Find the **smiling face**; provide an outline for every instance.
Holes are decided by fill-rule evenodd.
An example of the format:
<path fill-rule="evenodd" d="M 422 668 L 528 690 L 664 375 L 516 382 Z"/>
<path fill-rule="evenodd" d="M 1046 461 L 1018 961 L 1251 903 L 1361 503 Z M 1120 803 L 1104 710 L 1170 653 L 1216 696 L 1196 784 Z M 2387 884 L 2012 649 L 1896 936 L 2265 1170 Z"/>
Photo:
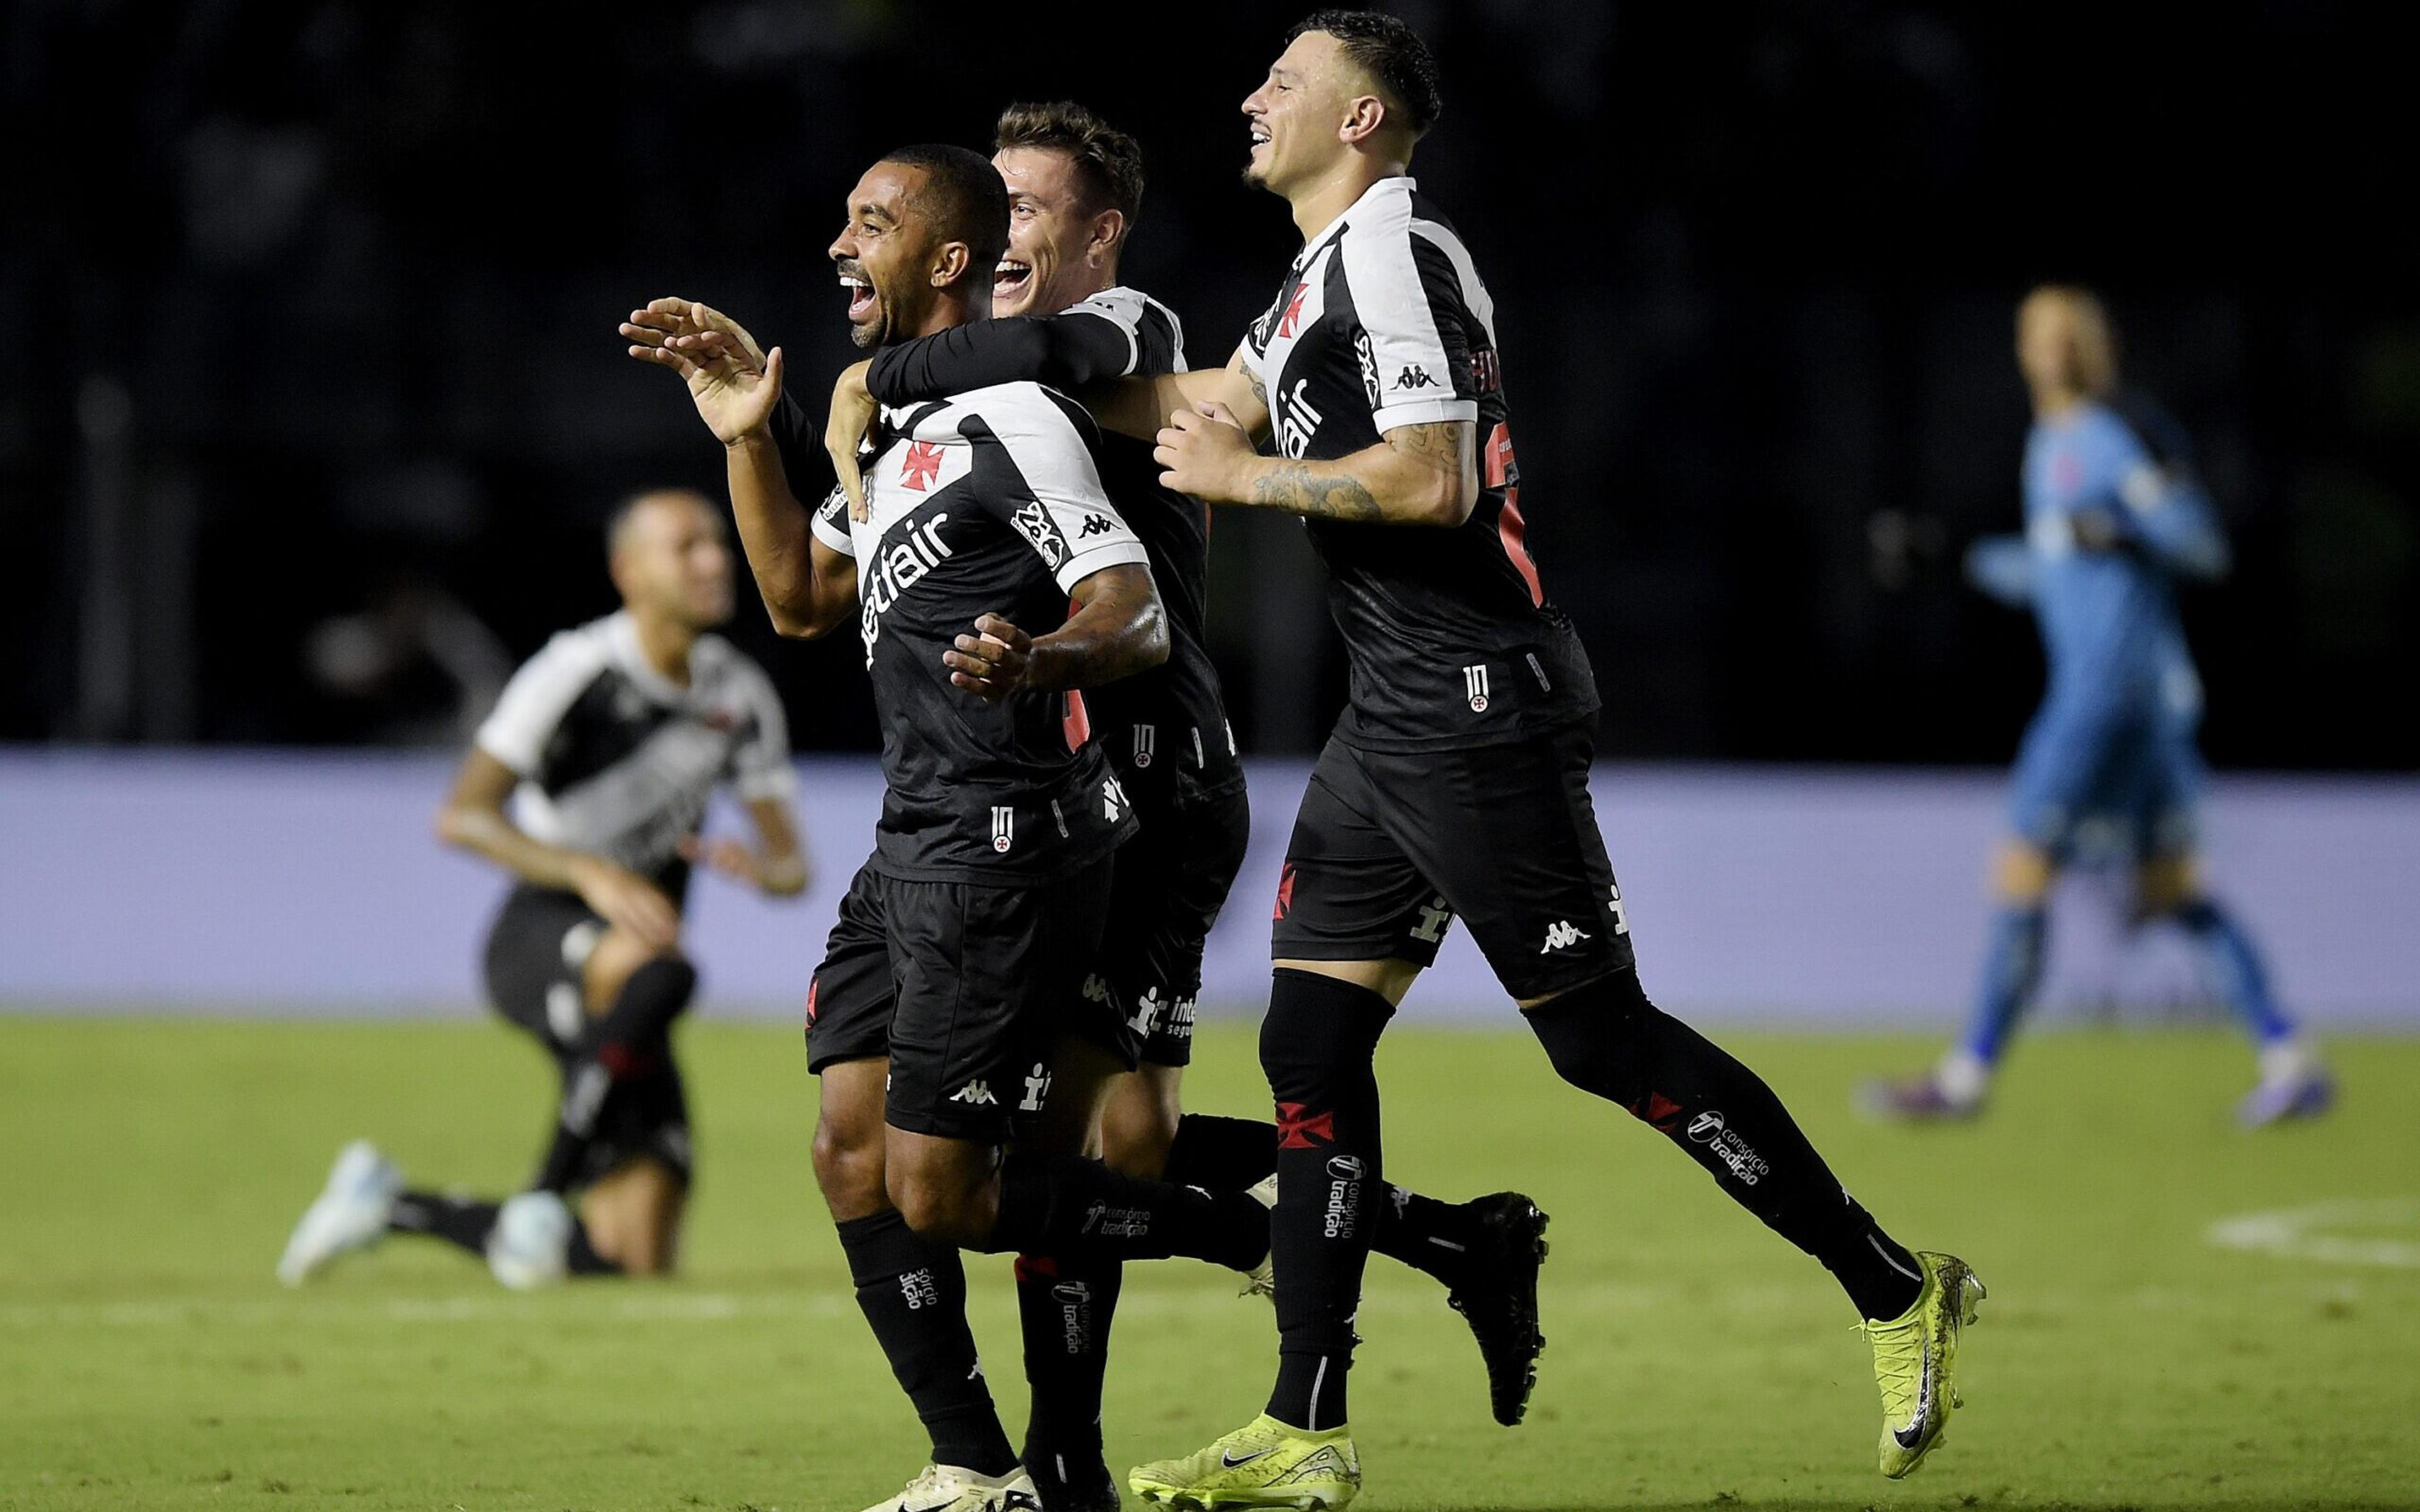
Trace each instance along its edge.
<path fill-rule="evenodd" d="M 828 250 L 848 300 L 846 310 L 853 343 L 861 348 L 874 348 L 914 333 L 921 326 L 934 298 L 932 234 L 911 203 L 925 182 L 924 169 L 884 161 L 868 170 L 848 196 L 848 223 Z"/>
<path fill-rule="evenodd" d="M 1017 147 L 1001 149 L 993 159 L 1010 195 L 1009 243 L 992 284 L 994 316 L 1049 314 L 1068 308 L 1114 283 L 1116 245 L 1125 224 L 1122 214 L 1092 206 L 1081 170 L 1070 153 L 1048 147 Z"/>
<path fill-rule="evenodd" d="M 1337 39 L 1325 32 L 1308 32 L 1295 39 L 1272 66 L 1263 85 L 1242 103 L 1249 138 L 1246 181 L 1287 197 L 1295 186 L 1314 182 L 1331 172 L 1350 151 L 1342 135 L 1355 98 L 1372 96 L 1373 89 L 1344 55 Z"/>

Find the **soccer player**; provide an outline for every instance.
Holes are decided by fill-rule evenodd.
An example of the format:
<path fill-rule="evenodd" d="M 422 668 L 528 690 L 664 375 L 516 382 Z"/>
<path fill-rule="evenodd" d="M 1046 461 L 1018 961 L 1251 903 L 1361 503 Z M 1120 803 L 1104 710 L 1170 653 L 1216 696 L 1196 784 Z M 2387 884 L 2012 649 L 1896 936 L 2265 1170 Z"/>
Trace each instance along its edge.
<path fill-rule="evenodd" d="M 1053 1087 L 1051 1057 L 1080 1002 L 1117 996 L 1096 971 L 1115 851 L 1138 827 L 1131 802 L 1094 743 L 1074 736 L 1072 692 L 1151 670 L 1169 656 L 1167 619 L 1143 548 L 1101 487 L 1090 422 L 1074 403 L 1032 382 L 998 382 L 886 415 L 857 508 L 838 491 L 812 514 L 797 501 L 769 425 L 783 374 L 778 347 L 757 367 L 735 344 L 666 337 L 633 319 L 631 354 L 675 368 L 726 453 L 729 482 L 752 568 L 777 629 L 811 638 L 854 618 L 869 659 L 889 787 L 874 856 L 853 882 L 809 992 L 809 1060 L 822 1086 L 815 1165 L 868 1319 L 932 1437 L 933 1462 L 884 1508 L 987 1512 L 1036 1507 L 1038 1492 L 1000 1427 L 966 1322 L 960 1247 L 1049 1256 L 1081 1263 L 1186 1255 L 1249 1272 L 1266 1258 L 1267 1212 L 1253 1197 L 1137 1179 L 1077 1154 L 1098 1119 L 1097 1088 Z M 1010 223 L 1006 189 L 990 162 L 961 147 L 902 148 L 867 170 L 849 197 L 847 224 L 831 247 L 857 344 L 873 348 L 986 318 Z"/>
<path fill-rule="evenodd" d="M 1297 25 L 1265 81 L 1242 105 L 1250 140 L 1248 177 L 1288 201 L 1304 243 L 1269 307 L 1224 370 L 1125 380 L 1099 407 L 1113 429 L 1156 437 L 1164 484 L 1212 503 L 1300 514 L 1331 573 L 1331 606 L 1351 654 L 1350 704 L 1316 768 L 1291 841 L 1278 898 L 1273 993 L 1261 1044 L 1282 1133 L 1272 1234 L 1281 1359 L 1265 1413 L 1196 1455 L 1139 1467 L 1129 1482 L 1144 1499 L 1173 1505 L 1342 1505 L 1361 1483 L 1345 1391 L 1363 1267 L 1383 1170 L 1373 1051 L 1395 1008 L 1459 914 L 1564 1078 L 1631 1111 L 1703 1165 L 1727 1193 L 1832 1271 L 1867 1323 L 1884 1399 L 1881 1469 L 1902 1476 L 1937 1444 L 1951 1406 L 1955 1345 L 1982 1290 L 1960 1259 L 1906 1250 L 1847 1195 L 1770 1089 L 1746 1068 L 1651 1004 L 1640 988 L 1621 899 L 1592 814 L 1587 783 L 1597 700 L 1587 656 L 1528 553 L 1490 298 L 1462 240 L 1406 175 L 1415 145 L 1440 109 L 1435 61 L 1410 27 L 1380 13 L 1320 10 Z"/>
<path fill-rule="evenodd" d="M 544 1046 L 562 1074 L 557 1125 L 531 1188 L 501 1203 L 407 1189 L 399 1170 L 365 1141 L 349 1145 L 292 1235 L 278 1272 L 291 1285 L 391 1231 L 429 1235 L 485 1257 L 504 1284 L 523 1288 L 574 1274 L 658 1274 L 671 1270 L 692 1166 L 689 1118 L 668 1032 L 694 993 L 698 974 L 681 948 L 684 900 L 693 862 L 776 897 L 797 896 L 807 886 L 782 706 L 765 673 L 710 628 L 729 619 L 733 598 L 731 552 L 721 513 L 691 490 L 639 493 L 621 506 L 609 527 L 610 566 L 624 609 L 554 639 L 516 674 L 476 735 L 437 823 L 442 840 L 484 856 L 518 879 L 489 933 L 486 982 L 500 1012 Z M 699 837 L 709 797 L 720 784 L 734 790 L 753 823 L 757 844 Z"/>
<path fill-rule="evenodd" d="M 1998 902 L 1975 1008 L 1963 1037 L 1929 1075 L 1867 1088 L 1868 1104 L 1886 1116 L 1920 1120 L 1973 1117 L 1983 1107 L 1994 1071 L 2041 978 L 2048 893 L 2057 871 L 2081 856 L 2113 849 L 2134 865 L 2137 918 L 2173 920 L 2195 948 L 2208 982 L 2244 1026 L 2258 1052 L 2259 1080 L 2239 1105 L 2240 1119 L 2252 1127 L 2324 1113 L 2334 1100 L 2334 1081 L 2271 992 L 2260 956 L 2244 930 L 2203 890 L 2195 856 L 2195 813 L 2203 773 L 2195 743 L 2202 693 L 2175 608 L 2177 581 L 2223 577 L 2229 551 L 2211 503 L 2193 475 L 2175 426 L 2137 396 L 2119 393 L 2114 334 L 2098 298 L 2078 287 L 2052 285 L 2033 290 L 2019 307 L 2016 351 L 2036 414 L 2023 470 L 2026 535 L 1978 542 L 1969 573 L 1990 594 L 2037 615 L 2049 666 L 2048 689 L 2023 742 L 2010 789 L 2009 831 L 1992 868 Z"/>
<path fill-rule="evenodd" d="M 1269 1122 L 1181 1113 L 1181 1077 L 1189 1054 L 1204 944 L 1240 867 L 1249 832 L 1248 796 L 1206 645 L 1207 514 L 1200 503 L 1161 486 L 1148 442 L 1114 436 L 1103 443 L 1104 485 L 1145 547 L 1170 618 L 1169 663 L 1086 695 L 1090 725 L 1143 823 L 1119 857 L 1102 971 L 1133 1016 L 1093 1015 L 1097 1034 L 1077 1043 L 1118 1073 L 1103 1114 L 1103 1156 L 1118 1169 L 1224 1191 L 1249 1188 L 1274 1172 L 1280 1134 Z M 1165 305 L 1118 282 L 1119 258 L 1139 213 L 1144 179 L 1140 147 L 1079 104 L 1013 104 L 998 121 L 994 161 L 1010 191 L 1010 244 L 994 278 L 993 318 L 892 347 L 843 373 L 827 429 L 836 471 L 854 488 L 860 442 L 878 404 L 899 409 L 997 382 L 1033 380 L 1068 392 L 1129 375 L 1171 373 L 1184 367 L 1181 325 Z M 1535 1298 L 1545 1218 L 1527 1196 L 1508 1192 L 1452 1206 L 1395 1187 L 1373 1212 L 1372 1246 L 1444 1281 L 1481 1343 L 1495 1414 L 1509 1426 L 1523 1417 L 1540 1348 Z M 1115 1504 L 1116 1487 L 1098 1461 L 1101 1376 L 1117 1271 L 1081 1274 L 1056 1257 L 1023 1257 L 1018 1271 L 1035 1404 L 1024 1458 L 1053 1507 Z M 1083 1327 L 1068 1329 L 1062 1309 L 1084 1308 Z M 1080 1486 L 1066 1483 L 1067 1465 L 1087 1467 Z"/>

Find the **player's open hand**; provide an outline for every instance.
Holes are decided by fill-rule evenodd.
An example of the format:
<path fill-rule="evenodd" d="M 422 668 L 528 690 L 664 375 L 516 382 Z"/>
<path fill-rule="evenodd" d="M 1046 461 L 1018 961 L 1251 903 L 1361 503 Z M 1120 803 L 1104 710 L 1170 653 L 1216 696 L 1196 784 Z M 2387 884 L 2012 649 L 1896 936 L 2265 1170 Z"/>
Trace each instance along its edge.
<path fill-rule="evenodd" d="M 727 445 L 762 429 L 780 395 L 783 374 L 782 349 L 762 350 L 745 329 L 722 314 L 696 301 L 669 297 L 653 301 L 619 327 L 632 358 L 672 369 L 682 378 L 700 414 L 713 433 Z"/>
<path fill-rule="evenodd" d="M 985 614 L 975 624 L 975 634 L 956 636 L 954 650 L 944 652 L 942 660 L 951 670 L 953 686 L 976 693 L 987 702 L 997 702 L 1022 687 L 1032 667 L 1032 639 L 1011 623 L 997 614 Z"/>
<path fill-rule="evenodd" d="M 860 462 L 860 451 L 879 410 L 868 386 L 871 361 L 861 361 L 844 370 L 835 385 L 825 437 L 826 448 L 846 499 L 851 519 L 861 523 L 871 518 Z"/>
<path fill-rule="evenodd" d="M 669 949 L 678 942 L 680 918 L 676 909 L 662 890 L 642 876 L 602 857 L 583 857 L 572 872 L 572 886 L 582 901 L 611 926 L 628 934 L 652 950 Z"/>
<path fill-rule="evenodd" d="M 1211 501 L 1243 501 L 1246 473 L 1257 455 L 1248 432 L 1225 403 L 1207 401 L 1170 413 L 1167 425 L 1158 432 L 1153 459 L 1164 470 L 1158 481 L 1171 489 Z"/>

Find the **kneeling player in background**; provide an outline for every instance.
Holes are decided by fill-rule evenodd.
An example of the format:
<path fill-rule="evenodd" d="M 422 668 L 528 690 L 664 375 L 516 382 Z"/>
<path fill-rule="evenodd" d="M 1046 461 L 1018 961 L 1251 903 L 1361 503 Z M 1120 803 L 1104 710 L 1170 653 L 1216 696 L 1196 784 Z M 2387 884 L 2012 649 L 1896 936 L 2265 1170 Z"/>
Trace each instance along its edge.
<path fill-rule="evenodd" d="M 2334 1082 L 2271 992 L 2259 955 L 2242 928 L 2202 889 L 2193 835 L 2202 771 L 2195 742 L 2202 692 L 2175 608 L 2176 580 L 2223 577 L 2229 552 L 2209 501 L 2185 466 L 2174 425 L 2118 390 L 2114 339 L 2099 300 L 2081 288 L 2046 286 L 2033 292 L 2019 309 L 2018 355 L 2037 414 L 2024 466 L 2026 537 L 1978 542 L 1969 571 L 1986 593 L 2036 612 L 2049 664 L 2049 687 L 2023 744 L 2012 780 L 2009 834 L 1993 867 L 1998 906 L 1973 1016 L 1963 1038 L 1931 1074 L 1866 1088 L 1868 1105 L 1884 1116 L 1916 1120 L 1967 1118 L 1980 1111 L 2000 1057 L 2039 985 L 2045 950 L 2048 892 L 2057 871 L 2101 843 L 2134 862 L 2136 918 L 2177 923 L 2202 961 L 2206 981 L 2243 1025 L 2259 1053 L 2259 1081 L 2238 1109 L 2247 1126 L 2319 1114 L 2333 1103 Z"/>
<path fill-rule="evenodd" d="M 679 947 L 689 866 L 698 861 L 773 896 L 801 893 L 809 873 L 790 803 L 793 786 L 782 705 L 763 671 L 710 629 L 731 615 L 733 562 L 720 513 L 692 491 L 639 494 L 618 511 L 609 531 L 611 570 L 625 609 L 554 639 L 518 672 L 476 737 L 437 823 L 443 840 L 487 857 L 520 879 L 492 925 L 485 951 L 487 984 L 500 1012 L 544 1045 L 563 1075 L 558 1122 L 530 1189 L 499 1203 L 407 1189 L 401 1172 L 365 1140 L 348 1146 L 291 1237 L 278 1273 L 291 1286 L 391 1232 L 426 1233 L 486 1257 L 500 1282 L 521 1288 L 573 1275 L 669 1272 L 690 1177 L 690 1122 L 668 1031 L 691 998 L 698 975 Z M 757 830 L 757 848 L 698 837 L 711 793 L 723 782 L 735 789 Z M 505 809 L 519 789 L 518 821 Z"/>

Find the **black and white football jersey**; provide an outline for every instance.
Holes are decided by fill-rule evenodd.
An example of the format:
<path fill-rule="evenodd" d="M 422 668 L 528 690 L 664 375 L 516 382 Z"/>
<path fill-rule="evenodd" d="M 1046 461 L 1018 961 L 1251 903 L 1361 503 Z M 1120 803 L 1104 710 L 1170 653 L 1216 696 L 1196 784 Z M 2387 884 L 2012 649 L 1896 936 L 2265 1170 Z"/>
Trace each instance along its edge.
<path fill-rule="evenodd" d="M 1378 181 L 1297 255 L 1273 305 L 1249 331 L 1244 356 L 1265 390 L 1276 450 L 1287 457 L 1332 460 L 1377 444 L 1388 431 L 1413 424 L 1474 423 L 1483 493 L 1467 521 L 1453 531 L 1310 518 L 1310 535 L 1331 573 L 1330 608 L 1350 651 L 1350 700 L 1337 736 L 1370 748 L 1409 750 L 1469 747 L 1524 738 L 1593 714 L 1599 703 L 1587 656 L 1566 616 L 1548 600 L 1528 550 L 1489 296 L 1460 237 L 1406 176 Z"/>
<path fill-rule="evenodd" d="M 863 471 L 871 519 L 855 522 L 836 490 L 813 516 L 816 538 L 857 562 L 861 633 L 883 740 L 882 760 L 888 787 L 872 865 L 901 879 L 1009 883 L 1059 877 L 1105 856 L 1134 829 L 1131 807 L 1095 748 L 1081 739 L 1081 695 L 1021 692 L 994 704 L 954 686 L 942 655 L 985 613 L 998 613 L 1037 638 L 1064 623 L 1074 587 L 1105 567 L 1148 563 L 1145 548 L 1107 499 L 1094 452 L 1096 432 L 1079 406 L 1034 383 L 988 386 L 906 410 L 884 409 Z"/>
<path fill-rule="evenodd" d="M 1103 483 L 1125 520 L 1145 546 L 1170 624 L 1171 656 L 1162 666 L 1087 693 L 1092 731 L 1119 772 L 1147 782 L 1162 770 L 1187 769 L 1214 792 L 1241 780 L 1241 770 L 1208 645 L 1206 591 L 1208 514 L 1198 501 L 1161 486 L 1152 441 L 1104 434 L 1099 452 Z M 1121 285 L 1101 291 L 1053 315 L 973 322 L 883 349 L 872 361 L 867 386 L 883 404 L 908 404 L 994 384 L 1031 379 L 1068 393 L 1114 378 L 1184 371 L 1186 365 L 1182 324 L 1169 307 L 1140 290 Z"/>
<path fill-rule="evenodd" d="M 539 841 L 607 857 L 657 881 L 677 901 L 686 887 L 688 867 L 677 852 L 682 840 L 698 832 L 715 786 L 728 783 L 742 800 L 789 797 L 795 789 L 783 707 L 768 679 L 756 665 L 721 638 L 704 634 L 690 649 L 689 686 L 674 685 L 644 659 L 630 615 L 620 612 L 557 635 L 516 672 L 475 736 L 475 745 L 523 779 L 515 797 L 516 823 Z"/>

